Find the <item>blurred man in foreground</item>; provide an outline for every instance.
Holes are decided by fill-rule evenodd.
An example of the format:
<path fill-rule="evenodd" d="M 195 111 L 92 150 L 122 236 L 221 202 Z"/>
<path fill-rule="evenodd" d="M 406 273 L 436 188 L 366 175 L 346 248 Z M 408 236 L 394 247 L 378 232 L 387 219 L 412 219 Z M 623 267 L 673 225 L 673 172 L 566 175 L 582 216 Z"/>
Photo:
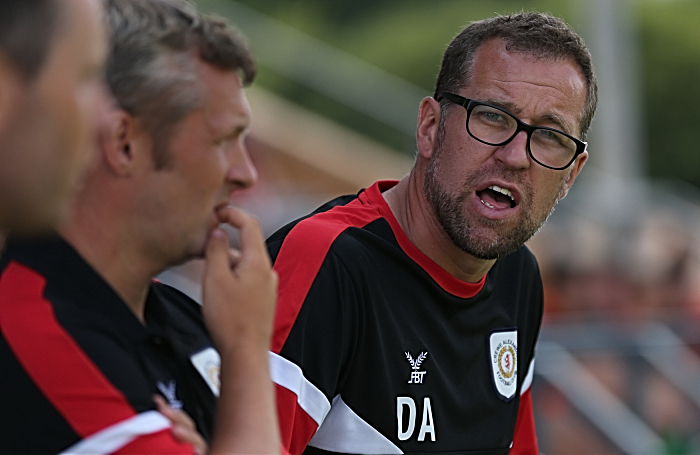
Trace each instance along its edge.
<path fill-rule="evenodd" d="M 459 34 L 446 50 L 433 97 L 425 98 L 420 105 L 416 135 L 418 151 L 413 171 L 399 182 L 381 181 L 355 195 L 338 198 L 308 216 L 281 229 L 267 241 L 281 282 L 273 341 L 272 376 L 278 387 L 278 409 L 283 442 L 291 453 L 411 453 L 538 454 L 529 387 L 533 376 L 535 344 L 543 311 L 542 285 L 536 261 L 524 244 L 542 225 L 559 199 L 564 197 L 587 160 L 585 136 L 596 106 L 597 84 L 589 53 L 581 39 L 561 20 L 539 13 L 525 13 L 474 22 Z"/>
<path fill-rule="evenodd" d="M 191 4 L 178 0 L 105 0 L 112 35 L 106 76 L 116 100 L 107 123 L 95 164 L 90 169 L 59 235 L 32 241 L 10 239 L 0 262 L 0 364 L 0 453 L 192 453 L 193 448 L 172 437 L 169 420 L 155 410 L 153 395 L 159 394 L 159 409 L 171 416 L 164 404 L 187 413 L 214 453 L 274 453 L 280 450 L 272 384 L 268 373 L 268 351 L 277 285 L 256 220 L 227 204 L 231 192 L 251 186 L 258 177 L 243 142 L 250 123 L 250 110 L 242 86 L 252 81 L 256 68 L 243 38 L 223 22 L 199 15 Z M 152 277 L 167 267 L 202 254 L 206 256 L 203 311 L 196 303 L 172 288 L 152 281 Z M 241 250 L 231 250 L 219 223 L 226 223 L 240 230 Z M 197 437 L 183 437 L 202 450 Z"/>
<path fill-rule="evenodd" d="M 14 229 L 16 233 L 33 234 L 54 226 L 67 209 L 68 199 L 93 149 L 99 112 L 104 107 L 103 66 L 106 51 L 106 40 L 101 19 L 100 2 L 92 0 L 3 0 L 0 4 L 0 229 Z"/>

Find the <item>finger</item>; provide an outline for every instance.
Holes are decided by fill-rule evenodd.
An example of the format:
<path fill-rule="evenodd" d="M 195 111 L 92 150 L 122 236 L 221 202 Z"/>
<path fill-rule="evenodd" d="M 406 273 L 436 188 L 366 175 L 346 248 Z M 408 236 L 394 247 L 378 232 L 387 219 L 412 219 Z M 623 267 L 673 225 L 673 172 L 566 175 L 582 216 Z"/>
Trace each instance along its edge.
<path fill-rule="evenodd" d="M 239 228 L 248 221 L 246 219 L 251 217 L 243 210 L 230 205 L 226 205 L 226 206 L 219 208 L 216 213 L 219 219 L 220 223 L 226 223 L 236 228 Z"/>
<path fill-rule="evenodd" d="M 195 449 L 196 454 L 205 454 L 207 450 L 207 444 L 203 438 L 196 430 L 192 429 L 188 429 L 181 426 L 173 427 L 172 432 L 173 436 L 179 441 L 188 443 Z"/>
<path fill-rule="evenodd" d="M 267 255 L 262 232 L 259 222 L 254 216 L 248 214 L 242 210 L 231 206 L 227 206 L 217 212 L 220 220 L 231 225 L 239 230 L 239 240 L 244 256 L 249 252 L 252 254 L 260 254 L 264 251 Z"/>
<path fill-rule="evenodd" d="M 196 429 L 195 423 L 187 413 L 170 407 L 161 395 L 153 395 L 153 399 L 156 404 L 158 411 L 171 421 L 171 431 L 173 435 L 178 441 L 187 443 L 193 446 L 197 455 L 204 455 L 207 451 L 207 445 L 203 438 Z"/>
<path fill-rule="evenodd" d="M 184 428 L 190 430 L 195 431 L 196 427 L 194 422 L 186 412 L 182 411 L 176 411 L 176 417 L 177 421 L 175 423 L 177 427 Z"/>
<path fill-rule="evenodd" d="M 239 250 L 230 247 L 229 252 L 229 260 L 230 266 L 232 269 L 236 267 L 239 262 L 241 258 L 242 254 Z"/>
<path fill-rule="evenodd" d="M 156 404 L 158 411 L 171 421 L 174 426 L 185 426 L 183 427 L 194 429 L 195 427 L 194 421 L 185 412 L 175 409 L 168 405 L 166 401 L 159 395 L 154 395 L 153 399 Z"/>
<path fill-rule="evenodd" d="M 219 228 L 215 228 L 211 232 L 207 242 L 205 253 L 205 276 L 214 271 L 230 270 L 230 263 L 228 238 L 225 232 Z"/>
<path fill-rule="evenodd" d="M 168 405 L 163 397 L 159 395 L 153 395 L 153 399 L 156 404 L 157 410 L 162 414 L 168 418 L 169 420 L 173 421 L 174 417 L 174 410 Z"/>

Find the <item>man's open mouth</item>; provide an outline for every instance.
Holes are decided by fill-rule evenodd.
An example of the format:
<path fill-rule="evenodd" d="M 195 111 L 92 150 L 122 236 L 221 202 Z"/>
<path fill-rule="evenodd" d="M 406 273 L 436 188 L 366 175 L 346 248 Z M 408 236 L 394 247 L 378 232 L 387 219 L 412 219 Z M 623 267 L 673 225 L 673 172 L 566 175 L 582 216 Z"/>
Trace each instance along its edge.
<path fill-rule="evenodd" d="M 513 208 L 517 205 L 511 191 L 505 188 L 502 188 L 496 185 L 492 185 L 482 190 L 476 191 L 477 196 L 478 196 L 483 204 L 492 209 L 502 209 Z"/>

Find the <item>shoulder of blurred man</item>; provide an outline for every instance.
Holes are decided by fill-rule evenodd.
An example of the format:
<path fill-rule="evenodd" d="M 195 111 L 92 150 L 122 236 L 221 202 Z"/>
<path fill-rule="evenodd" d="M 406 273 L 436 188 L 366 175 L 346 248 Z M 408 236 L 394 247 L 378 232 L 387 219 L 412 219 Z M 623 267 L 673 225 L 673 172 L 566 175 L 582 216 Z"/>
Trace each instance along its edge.
<path fill-rule="evenodd" d="M 169 431 L 169 423 L 154 413 L 153 394 L 162 394 L 171 407 L 185 410 L 195 422 L 198 429 L 207 439 L 211 436 L 216 394 L 218 390 L 218 356 L 212 347 L 201 316 L 199 305 L 177 290 L 160 283 L 152 283 L 146 307 L 147 327 L 140 323 L 110 286 L 65 242 L 57 237 L 40 241 L 10 241 L 1 261 L 0 286 L 0 353 L 7 368 L 0 381 L 3 391 L 0 395 L 3 410 L 12 409 L 11 413 L 4 412 L 0 426 L 0 451 L 10 453 L 21 447 L 24 451 L 31 447 L 40 452 L 58 452 L 73 444 L 96 444 L 92 434 L 109 428 L 124 442 L 162 438 L 159 431 L 147 428 L 148 422 L 163 431 Z M 130 436 L 127 421 L 143 423 L 144 427 Z M 84 413 L 84 403 L 90 401 L 90 413 Z M 42 438 L 30 438 L 38 432 Z"/>

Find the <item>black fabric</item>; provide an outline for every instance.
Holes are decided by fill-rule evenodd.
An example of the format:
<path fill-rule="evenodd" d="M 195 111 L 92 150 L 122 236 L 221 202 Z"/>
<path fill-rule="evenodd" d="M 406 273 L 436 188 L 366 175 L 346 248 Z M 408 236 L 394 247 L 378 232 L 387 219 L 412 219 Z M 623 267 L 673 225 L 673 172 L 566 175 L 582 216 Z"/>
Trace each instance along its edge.
<path fill-rule="evenodd" d="M 193 418 L 199 431 L 207 440 L 211 437 L 216 398 L 190 361 L 192 355 L 211 346 L 198 304 L 174 288 L 155 282 L 151 284 L 145 308 L 146 326 L 142 324 L 109 285 L 62 239 L 56 237 L 39 241 L 9 241 L 0 263 L 3 272 L 10 261 L 21 263 L 39 273 L 47 280 L 44 296 L 51 303 L 57 320 L 110 382 L 124 394 L 137 413 L 156 408 L 151 396 L 162 393 L 157 386 L 175 384 L 176 398 L 170 405 L 179 405 Z M 79 438 L 38 389 L 18 362 L 4 338 L 0 333 L 0 362 L 3 366 L 0 382 L 0 453 L 55 453 L 76 442 Z"/>
<path fill-rule="evenodd" d="M 473 298 L 463 298 L 450 294 L 425 270 L 426 265 L 409 257 L 401 247 L 387 218 L 383 216 L 362 227 L 347 227 L 335 240 L 325 257 L 287 339 L 279 354 L 299 366 L 307 380 L 320 389 L 330 403 L 338 395 L 362 419 L 406 453 L 506 454 L 513 439 L 522 383 L 532 359 L 543 312 L 542 286 L 536 260 L 526 247 L 498 260 L 489 272 L 483 288 Z M 512 399 L 506 401 L 496 392 L 490 360 L 489 338 L 492 331 L 517 329 L 518 363 L 517 391 Z M 415 403 L 417 413 L 414 432 L 407 441 L 398 439 L 397 397 L 410 397 Z M 278 267 L 283 259 L 278 254 L 290 234 L 306 217 L 284 227 L 268 239 L 269 252 Z M 436 440 L 417 441 L 425 398 L 430 400 Z M 410 383 L 412 368 L 406 353 L 415 360 L 423 352 L 428 353 L 418 370 L 425 372 L 422 383 Z M 346 196 L 327 204 L 314 213 L 316 218 L 335 207 L 347 205 L 357 197 Z M 308 446 L 306 453 L 331 453 Z M 302 259 L 288 255 L 284 259 L 291 261 Z M 365 203 L 358 211 L 367 209 Z M 304 261 L 303 266 L 314 267 Z"/>

